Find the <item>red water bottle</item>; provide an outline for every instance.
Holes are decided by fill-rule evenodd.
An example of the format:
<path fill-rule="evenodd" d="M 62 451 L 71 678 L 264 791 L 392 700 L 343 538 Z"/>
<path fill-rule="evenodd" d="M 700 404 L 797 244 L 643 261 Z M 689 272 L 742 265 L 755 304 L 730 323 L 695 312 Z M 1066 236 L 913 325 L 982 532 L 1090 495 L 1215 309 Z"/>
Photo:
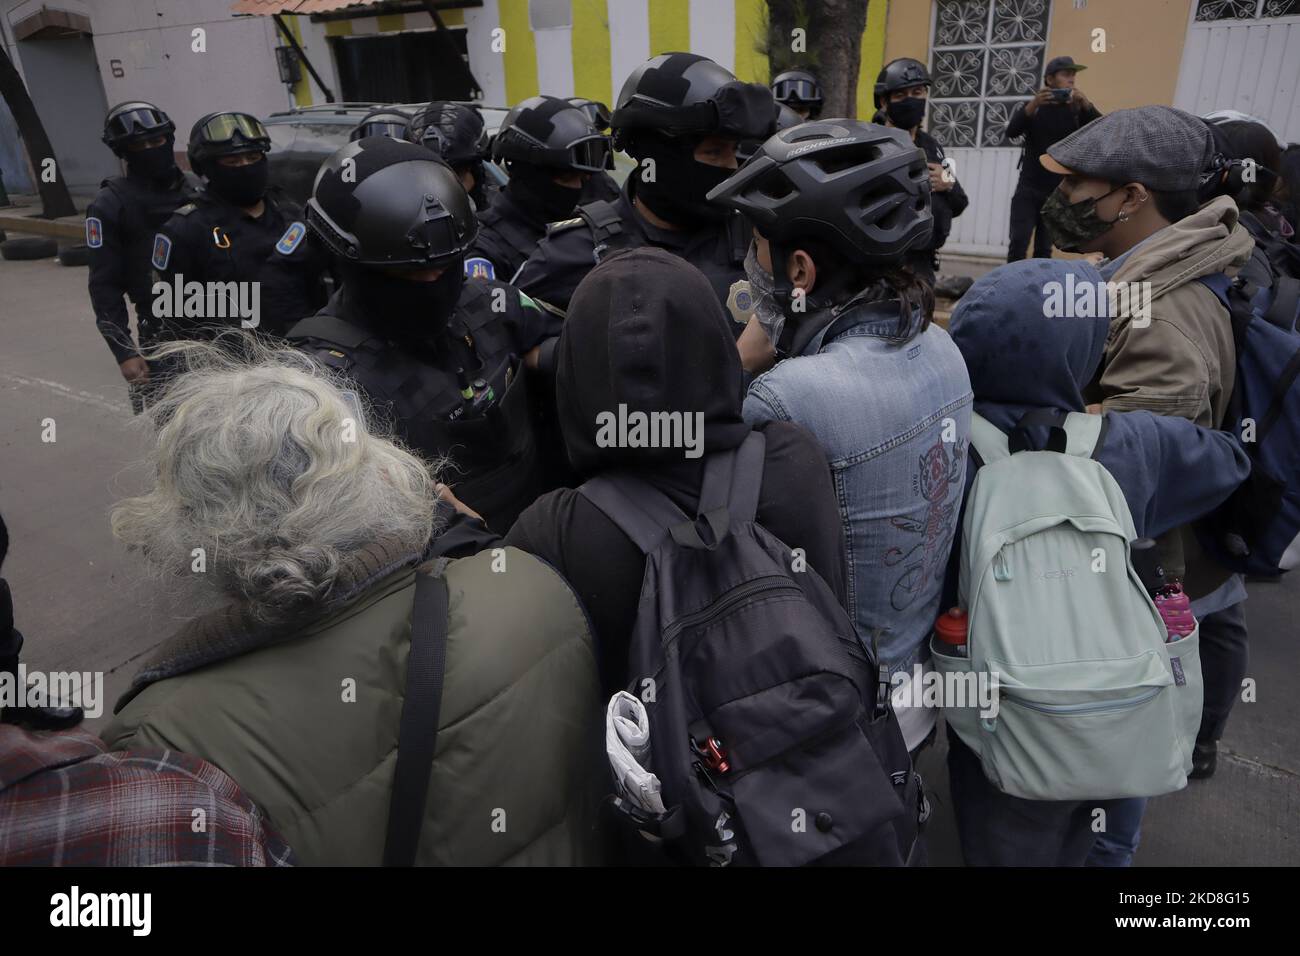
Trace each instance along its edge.
<path fill-rule="evenodd" d="M 939 651 L 952 657 L 967 657 L 968 623 L 967 612 L 962 608 L 954 607 L 940 615 L 934 626 L 934 635 L 940 643 Z"/>

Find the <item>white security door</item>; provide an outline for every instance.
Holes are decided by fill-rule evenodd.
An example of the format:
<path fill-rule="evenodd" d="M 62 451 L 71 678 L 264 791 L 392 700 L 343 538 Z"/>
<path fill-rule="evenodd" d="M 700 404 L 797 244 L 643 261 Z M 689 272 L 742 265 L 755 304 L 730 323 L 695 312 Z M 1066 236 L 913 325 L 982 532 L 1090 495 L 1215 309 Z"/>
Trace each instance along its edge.
<path fill-rule="evenodd" d="M 1200 115 L 1219 109 L 1235 109 L 1264 120 L 1283 141 L 1300 142 L 1300 0 L 1197 0 L 1192 8 L 1173 106 Z"/>
<path fill-rule="evenodd" d="M 1015 107 L 1033 96 L 1042 87 L 1045 49 L 1050 18 L 1050 0 L 936 0 L 933 7 L 930 69 L 932 76 L 928 129 L 955 162 L 955 174 L 970 198 L 969 208 L 955 220 L 944 251 L 1004 257 L 1008 241 L 1010 201 L 1017 181 L 1021 149 L 1007 142 L 1004 129 Z"/>

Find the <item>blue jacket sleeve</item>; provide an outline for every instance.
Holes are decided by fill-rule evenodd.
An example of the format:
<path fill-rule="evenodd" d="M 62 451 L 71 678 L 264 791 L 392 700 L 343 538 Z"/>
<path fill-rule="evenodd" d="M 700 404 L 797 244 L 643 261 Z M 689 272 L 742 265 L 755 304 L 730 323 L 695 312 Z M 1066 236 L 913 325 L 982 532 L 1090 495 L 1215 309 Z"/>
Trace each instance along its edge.
<path fill-rule="evenodd" d="M 1224 501 L 1250 473 L 1250 461 L 1238 442 L 1229 433 L 1200 427 L 1189 420 L 1142 411 L 1106 412 L 1109 429 L 1097 460 L 1114 476 L 1129 503 L 1138 536 L 1155 537 L 1207 514 Z"/>

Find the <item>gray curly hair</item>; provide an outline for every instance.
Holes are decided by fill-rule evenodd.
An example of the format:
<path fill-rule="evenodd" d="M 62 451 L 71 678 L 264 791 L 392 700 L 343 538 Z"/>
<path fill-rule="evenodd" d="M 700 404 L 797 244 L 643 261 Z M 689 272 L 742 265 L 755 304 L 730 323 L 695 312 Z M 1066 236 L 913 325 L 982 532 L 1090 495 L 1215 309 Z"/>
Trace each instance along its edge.
<path fill-rule="evenodd" d="M 148 461 L 156 482 L 150 492 L 118 502 L 111 515 L 113 534 L 165 576 L 201 578 L 208 587 L 243 601 L 255 619 L 268 624 L 292 619 L 323 605 L 347 554 L 369 543 L 383 539 L 415 553 L 423 550 L 433 532 L 437 488 L 431 466 L 377 433 L 375 420 L 359 403 L 354 407 L 333 373 L 302 352 L 244 341 L 235 349 L 212 343 L 172 343 L 153 354 L 171 358 L 184 368 L 149 408 L 145 421 L 158 432 Z M 204 548 L 206 574 L 191 575 L 194 548 Z"/>

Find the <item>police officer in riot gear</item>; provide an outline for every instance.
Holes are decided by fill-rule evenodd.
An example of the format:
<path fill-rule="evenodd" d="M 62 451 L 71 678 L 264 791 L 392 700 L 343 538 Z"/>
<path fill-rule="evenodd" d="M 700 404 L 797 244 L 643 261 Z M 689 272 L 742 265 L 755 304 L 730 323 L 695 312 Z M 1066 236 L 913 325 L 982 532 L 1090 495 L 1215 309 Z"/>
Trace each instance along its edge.
<path fill-rule="evenodd" d="M 487 209 L 496 191 L 484 170 L 483 161 L 487 158 L 489 141 L 482 114 L 474 107 L 452 102 L 435 101 L 428 104 L 413 120 L 407 138 L 432 150 L 453 168 L 473 203 L 476 212 Z"/>
<path fill-rule="evenodd" d="M 387 136 L 398 139 L 408 139 L 412 117 L 400 111 L 386 108 L 367 113 L 349 135 L 349 142 L 370 136 Z"/>
<path fill-rule="evenodd" d="M 779 110 L 775 129 L 777 133 L 807 121 L 802 115 L 789 106 L 779 103 Z M 763 144 L 764 140 L 744 140 L 737 146 L 737 156 L 738 162 L 741 166 L 756 154 Z"/>
<path fill-rule="evenodd" d="M 579 282 L 603 256 L 618 249 L 655 245 L 687 259 L 708 277 L 721 303 L 726 302 L 731 284 L 743 277 L 750 232 L 738 214 L 706 202 L 705 195 L 737 169 L 736 150 L 739 140 L 765 138 L 773 132 L 778 109 L 769 89 L 760 84 L 744 84 L 715 62 L 699 55 L 678 52 L 658 55 L 635 69 L 624 85 L 611 120 L 615 146 L 639 161 L 616 203 L 596 201 L 579 206 L 576 218 L 554 224 L 513 281 L 522 291 L 562 311 Z"/>
<path fill-rule="evenodd" d="M 572 217 L 588 178 L 603 171 L 611 161 L 610 141 L 593 126 L 586 112 L 555 96 L 534 96 L 517 105 L 509 112 L 492 142 L 492 158 L 506 168 L 511 179 L 493 199 L 490 207 L 479 212 L 480 233 L 465 267 L 469 276 L 510 279 L 530 256 L 546 232 L 547 224 Z"/>
<path fill-rule="evenodd" d="M 931 202 L 934 221 L 932 237 L 925 246 L 908 252 L 907 263 L 915 273 L 933 285 L 938 264 L 937 251 L 944 245 L 951 229 L 952 220 L 964 211 L 969 201 L 951 166 L 945 164 L 945 151 L 934 138 L 920 128 L 925 115 L 931 78 L 924 64 L 912 58 L 898 58 L 885 65 L 878 75 L 873 92 L 877 111 L 873 122 L 906 130 L 926 155 L 931 181 Z"/>
<path fill-rule="evenodd" d="M 150 258 L 155 234 L 177 209 L 194 199 L 198 183 L 180 171 L 174 159 L 175 126 L 166 113 L 151 104 L 137 101 L 119 104 L 107 113 L 102 140 L 116 155 L 126 161 L 126 175 L 103 180 L 102 188 L 86 212 L 86 243 L 89 249 L 89 293 L 97 324 L 129 386 L 135 411 L 141 410 L 138 386 L 148 379 L 148 367 L 132 339 L 125 296 L 134 304 L 142 345 L 147 347 L 152 281 Z"/>
<path fill-rule="evenodd" d="M 793 69 L 780 73 L 772 82 L 772 92 L 777 102 L 794 110 L 803 120 L 816 119 L 821 115 L 824 99 L 822 88 L 816 77 L 809 71 L 802 69 Z"/>
<path fill-rule="evenodd" d="M 581 203 L 585 203 L 599 199 L 616 202 L 621 191 L 619 185 L 608 172 L 602 171 L 591 175 L 583 185 Z M 603 134 L 609 133 L 611 116 L 608 106 L 602 102 L 576 96 L 568 98 L 567 102 L 583 111 L 597 131 Z M 614 169 L 612 152 L 608 169 Z"/>
<path fill-rule="evenodd" d="M 260 121 L 246 113 L 225 112 L 206 115 L 194 125 L 187 148 L 192 169 L 206 180 L 204 189 L 193 202 L 180 208 L 155 236 L 151 262 L 170 302 L 154 304 L 158 336 L 161 340 L 202 337 L 230 328 L 256 329 L 260 334 L 280 336 L 298 319 L 316 312 L 327 298 L 323 281 L 327 261 L 323 250 L 309 241 L 301 208 L 268 188 L 270 138 Z M 223 297 L 216 313 L 209 310 L 213 297 L 207 295 L 203 314 L 195 317 L 180 296 L 194 282 Z"/>
<path fill-rule="evenodd" d="M 561 322 L 510 286 L 493 280 L 466 280 L 462 261 L 475 240 L 477 225 L 468 197 L 450 166 L 416 145 L 380 137 L 364 139 L 340 149 L 321 166 L 307 210 L 308 224 L 335 256 L 343 283 L 323 311 L 296 324 L 288 338 L 353 379 L 375 404 L 386 406 L 400 438 L 427 458 L 449 457 L 456 496 L 482 515 L 492 529 L 503 533 L 544 488 L 526 369 L 547 372 Z"/>

